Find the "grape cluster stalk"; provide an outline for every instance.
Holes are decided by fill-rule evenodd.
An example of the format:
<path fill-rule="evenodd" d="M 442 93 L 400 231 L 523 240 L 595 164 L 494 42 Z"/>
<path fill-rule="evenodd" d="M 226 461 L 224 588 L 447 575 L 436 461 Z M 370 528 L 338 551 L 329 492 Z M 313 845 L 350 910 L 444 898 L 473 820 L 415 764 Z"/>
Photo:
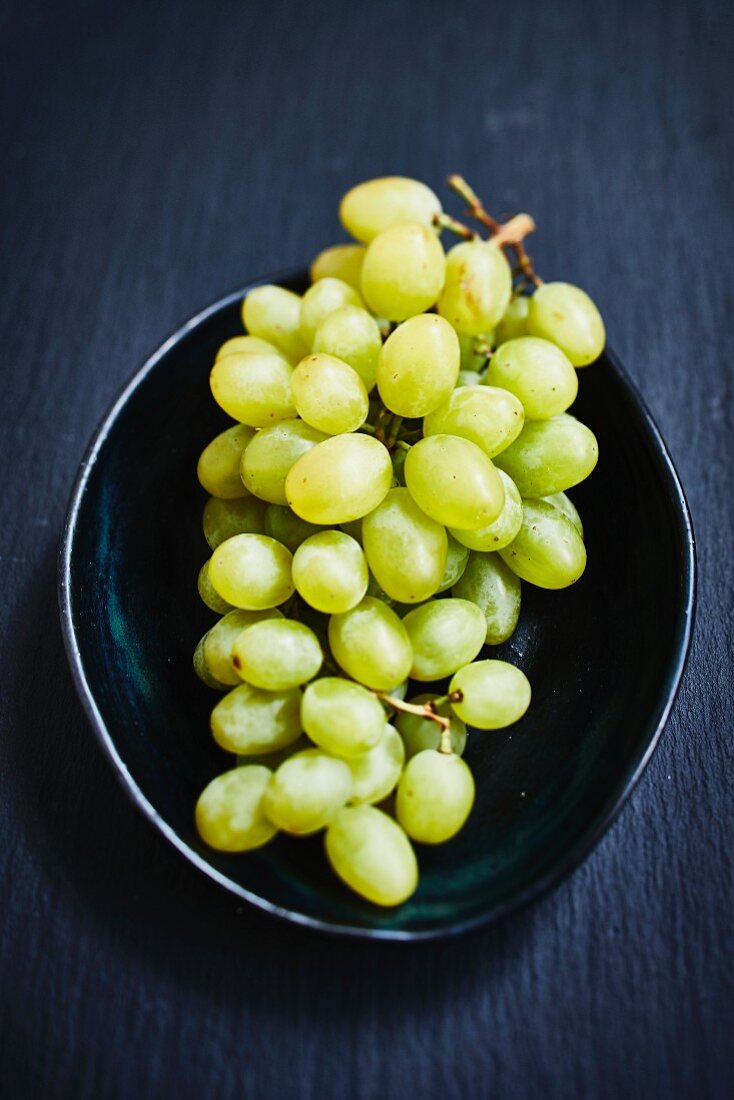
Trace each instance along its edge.
<path fill-rule="evenodd" d="M 207 784 L 195 807 L 196 826 L 205 844 L 227 853 L 257 849 L 281 833 L 302 837 L 323 831 L 326 857 L 344 884 L 377 906 L 400 906 L 419 886 L 416 846 L 445 843 L 462 829 L 475 803 L 475 783 L 463 751 L 470 742 L 517 722 L 529 708 L 532 689 L 522 669 L 492 656 L 492 648 L 512 637 L 521 611 L 522 582 L 557 591 L 577 582 L 587 565 L 582 522 L 567 492 L 591 474 L 599 457 L 595 436 L 569 412 L 578 392 L 578 371 L 597 360 L 605 345 L 604 322 L 590 297 L 570 283 L 541 281 L 523 242 L 536 225 L 527 213 L 497 222 L 461 176 L 447 181 L 486 236 L 443 210 L 437 194 L 418 180 L 391 176 L 357 184 L 342 198 L 338 216 L 353 241 L 327 248 L 312 261 L 310 288 L 302 295 L 272 284 L 255 287 L 242 302 L 243 332 L 225 341 L 209 375 L 213 398 L 234 423 L 204 447 L 196 473 L 207 495 L 202 528 L 212 553 L 197 577 L 200 597 L 218 618 L 196 647 L 193 668 L 219 697 L 211 713 L 211 733 L 232 764 Z"/>

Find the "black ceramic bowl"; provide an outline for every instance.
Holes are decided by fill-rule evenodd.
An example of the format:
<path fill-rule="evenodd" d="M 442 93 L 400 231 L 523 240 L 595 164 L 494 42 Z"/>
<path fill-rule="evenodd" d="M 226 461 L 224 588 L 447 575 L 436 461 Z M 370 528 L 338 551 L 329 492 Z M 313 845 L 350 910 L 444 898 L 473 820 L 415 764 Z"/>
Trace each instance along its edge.
<path fill-rule="evenodd" d="M 585 523 L 589 563 L 583 579 L 567 591 L 548 592 L 524 585 L 521 624 L 511 641 L 493 652 L 522 666 L 533 685 L 533 704 L 523 720 L 506 731 L 471 734 L 466 756 L 477 778 L 477 803 L 465 829 L 447 846 L 420 850 L 421 880 L 416 895 L 395 911 L 376 908 L 345 889 L 327 867 L 320 839 L 277 839 L 260 851 L 237 856 L 217 853 L 201 844 L 193 824 L 193 804 L 206 782 L 232 764 L 208 733 L 208 715 L 215 697 L 192 672 L 191 657 L 197 640 L 214 620 L 195 591 L 197 572 L 209 553 L 199 525 L 205 496 L 196 484 L 195 461 L 204 444 L 227 423 L 209 395 L 208 374 L 218 345 L 240 331 L 241 290 L 208 308 L 164 343 L 127 386 L 103 421 L 82 465 L 71 501 L 60 557 L 60 603 L 68 655 L 79 692 L 99 741 L 135 803 L 194 866 L 242 898 L 273 914 L 323 930 L 396 939 L 431 937 L 460 931 L 493 919 L 527 902 L 559 880 L 591 849 L 631 790 L 655 747 L 674 698 L 688 647 L 694 599 L 694 556 L 692 530 L 684 496 L 664 444 L 647 411 L 610 352 L 580 375 L 580 393 L 574 410 L 598 436 L 601 457 L 596 472 L 573 495 Z M 305 273 L 278 281 L 302 291 Z"/>

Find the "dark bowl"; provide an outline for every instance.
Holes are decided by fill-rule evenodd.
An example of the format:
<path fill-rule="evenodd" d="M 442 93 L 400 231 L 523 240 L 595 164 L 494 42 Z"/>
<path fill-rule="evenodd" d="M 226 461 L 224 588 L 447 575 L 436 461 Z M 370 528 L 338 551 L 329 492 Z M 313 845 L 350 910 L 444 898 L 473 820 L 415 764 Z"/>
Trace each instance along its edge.
<path fill-rule="evenodd" d="M 232 763 L 208 733 L 208 714 L 215 696 L 196 679 L 190 662 L 195 643 L 215 618 L 198 600 L 195 577 L 208 552 L 199 524 L 204 497 L 194 477 L 198 452 L 227 422 L 210 397 L 208 375 L 216 350 L 225 339 L 242 331 L 239 315 L 242 289 L 203 311 L 165 342 L 129 383 L 106 416 L 83 462 L 72 496 L 60 555 L 60 611 L 70 664 L 91 725 L 124 786 L 140 809 L 195 867 L 243 899 L 282 918 L 327 931 L 394 939 L 430 937 L 459 932 L 506 914 L 548 889 L 580 861 L 606 829 L 648 762 L 671 708 L 688 649 L 694 603 L 695 567 L 692 529 L 684 495 L 664 443 L 641 400 L 611 353 L 580 374 L 580 394 L 574 410 L 597 434 L 601 456 L 597 470 L 573 495 L 585 523 L 589 563 L 583 579 L 567 591 L 548 592 L 524 585 L 521 624 L 511 641 L 493 651 L 523 667 L 533 686 L 533 702 L 525 719 L 506 731 L 472 734 L 465 754 L 477 777 L 477 803 L 466 828 L 447 846 L 420 850 L 421 882 L 416 895 L 395 911 L 376 908 L 345 889 L 327 867 L 320 838 L 298 840 L 281 837 L 258 852 L 236 856 L 217 853 L 201 844 L 193 824 L 193 805 L 204 784 Z M 279 281 L 302 291 L 307 276 L 300 273 Z"/>

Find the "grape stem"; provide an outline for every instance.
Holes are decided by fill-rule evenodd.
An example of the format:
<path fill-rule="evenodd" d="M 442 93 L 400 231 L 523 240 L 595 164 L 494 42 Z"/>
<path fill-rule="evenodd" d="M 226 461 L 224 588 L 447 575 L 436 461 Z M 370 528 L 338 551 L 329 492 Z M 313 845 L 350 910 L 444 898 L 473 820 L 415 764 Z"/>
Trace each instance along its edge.
<path fill-rule="evenodd" d="M 444 754 L 451 755 L 453 751 L 451 743 L 450 724 L 450 719 L 437 713 L 436 707 L 447 701 L 461 701 L 463 694 L 458 692 L 421 704 L 412 704 L 380 692 L 374 692 L 377 698 L 386 703 L 394 710 L 417 715 L 437 723 L 441 729 L 439 751 Z"/>
<path fill-rule="evenodd" d="M 367 423 L 363 423 L 358 431 L 377 437 L 390 451 L 397 449 L 410 451 L 411 444 L 394 437 L 395 428 L 392 435 L 387 432 L 383 427 L 374 425 Z"/>
<path fill-rule="evenodd" d="M 535 222 L 529 214 L 519 214 L 503 224 L 499 222 L 488 213 L 481 200 L 466 181 L 459 174 L 453 174 L 447 180 L 448 186 L 458 194 L 467 204 L 467 214 L 490 230 L 490 239 L 500 247 L 513 247 L 516 256 L 518 268 L 528 282 L 536 286 L 542 285 L 542 280 L 535 272 L 532 261 L 523 244 L 524 237 L 535 230 Z"/>
<path fill-rule="evenodd" d="M 433 225 L 440 230 L 446 230 L 455 234 L 467 240 L 473 240 L 478 238 L 478 233 L 451 216 L 442 212 L 438 213 L 433 216 Z"/>

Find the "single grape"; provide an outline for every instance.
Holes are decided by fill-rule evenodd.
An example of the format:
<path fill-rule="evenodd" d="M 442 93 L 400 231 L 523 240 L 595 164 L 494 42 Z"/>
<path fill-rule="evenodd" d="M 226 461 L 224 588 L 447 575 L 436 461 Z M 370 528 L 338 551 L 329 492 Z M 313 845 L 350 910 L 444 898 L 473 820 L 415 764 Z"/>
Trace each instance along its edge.
<path fill-rule="evenodd" d="M 406 629 L 394 611 L 378 599 L 366 596 L 356 608 L 342 614 L 332 616 L 329 623 L 329 642 L 334 658 L 349 676 L 375 690 L 386 691 L 407 678 L 412 664 L 412 650 Z"/>
<path fill-rule="evenodd" d="M 482 729 L 498 729 L 508 726 L 521 718 L 529 706 L 531 694 L 529 682 L 523 672 L 512 664 L 497 660 L 481 660 L 468 665 L 458 671 L 450 681 L 449 689 L 450 693 L 461 692 L 464 698 L 460 701 L 451 703 L 454 711 L 467 725 Z"/>
<path fill-rule="evenodd" d="M 362 292 L 371 310 L 377 315 L 393 321 L 400 321 L 425 312 L 436 303 L 444 283 L 445 257 L 442 245 L 430 228 L 417 224 L 400 224 L 387 229 L 372 240 L 368 247 L 362 270 Z"/>
<path fill-rule="evenodd" d="M 544 497 L 567 489 L 581 482 L 593 471 L 598 459 L 598 444 L 592 431 L 572 416 L 563 414 L 548 420 L 527 422 L 517 439 L 495 459 L 496 464 L 513 479 L 522 497 Z"/>
<path fill-rule="evenodd" d="M 254 352 L 278 353 L 279 349 L 274 344 L 255 336 L 249 335 L 241 335 L 229 339 L 218 349 L 215 359 L 217 360 L 231 354 L 238 354 Z"/>
<path fill-rule="evenodd" d="M 304 600 L 318 611 L 331 614 L 345 612 L 356 606 L 366 594 L 369 576 L 365 556 L 358 542 L 342 531 L 333 530 L 321 531 L 304 541 L 296 551 L 293 562 L 293 579 L 296 589 Z"/>
<path fill-rule="evenodd" d="M 420 181 L 404 177 L 394 176 L 373 179 L 355 186 L 342 197 L 339 210 L 340 220 L 349 233 L 358 240 L 367 243 L 371 241 L 386 229 L 408 222 L 432 227 L 434 216 L 442 211 L 440 201 L 433 191 Z"/>
<path fill-rule="evenodd" d="M 346 283 L 359 292 L 361 285 L 361 271 L 366 250 L 363 245 L 353 244 L 339 244 L 323 250 L 316 256 L 311 265 L 310 274 L 311 282 L 315 283 L 323 278 L 336 278 Z"/>
<path fill-rule="evenodd" d="M 501 514 L 491 525 L 475 530 L 464 531 L 456 528 L 450 529 L 453 537 L 468 548 L 483 551 L 498 550 L 510 544 L 519 532 L 522 522 L 523 510 L 522 499 L 512 479 L 500 469 L 499 474 L 505 490 L 505 502 Z"/>
<path fill-rule="evenodd" d="M 248 684 L 241 683 L 222 699 L 212 711 L 210 721 L 212 734 L 218 745 L 226 751 L 254 756 L 278 752 L 296 743 L 302 734 L 300 718 L 301 693 L 297 688 L 274 692 L 261 690 Z"/>
<path fill-rule="evenodd" d="M 245 327 L 249 333 L 273 344 L 292 361 L 297 361 L 309 351 L 300 334 L 301 308 L 301 298 L 296 294 L 279 286 L 265 285 L 256 288 L 248 293 L 244 300 L 242 310 L 242 319 Z"/>
<path fill-rule="evenodd" d="M 313 343 L 313 351 L 334 356 L 349 364 L 361 378 L 368 392 L 375 386 L 377 368 L 377 359 L 383 343 L 378 323 L 367 310 L 350 305 L 345 305 L 329 314 L 322 322 L 316 332 Z"/>
<path fill-rule="evenodd" d="M 405 464 L 406 483 L 411 495 L 421 509 L 438 522 L 450 527 L 465 530 L 482 528 L 495 521 L 501 513 L 504 505 L 504 491 L 503 484 L 492 462 L 480 448 L 468 440 L 452 435 L 439 434 L 423 438 L 410 449 Z"/>
<path fill-rule="evenodd" d="M 213 496 L 225 499 L 232 499 L 248 496 L 248 491 L 240 476 L 240 462 L 243 451 L 255 434 L 254 429 L 244 424 L 237 424 L 218 435 L 205 447 L 199 458 L 197 466 L 197 476 L 204 489 Z"/>
<path fill-rule="evenodd" d="M 252 534 L 241 534 L 227 540 L 214 551 L 210 563 L 209 574 L 212 585 L 220 596 L 238 608 L 256 610 L 276 607 L 290 597 L 294 590 L 291 573 L 292 554 L 283 546 L 267 536 Z"/>
<path fill-rule="evenodd" d="M 301 456 L 326 439 L 326 435 L 301 419 L 287 419 L 259 431 L 244 449 L 241 462 L 241 480 L 249 492 L 268 503 L 286 505 L 285 481 L 290 469 Z"/>
<path fill-rule="evenodd" d="M 408 760 L 418 753 L 428 749 L 438 750 L 441 742 L 441 729 L 438 723 L 429 718 L 406 712 L 399 712 L 395 715 L 394 722 L 404 743 L 406 756 Z M 467 738 L 466 726 L 453 712 L 449 703 L 445 702 L 436 707 L 436 713 L 450 720 L 450 735 L 452 752 L 461 756 L 465 749 Z M 436 697 L 428 692 L 411 698 L 409 702 L 414 705 L 420 705 L 432 700 Z"/>
<path fill-rule="evenodd" d="M 393 791 L 399 779 L 405 760 L 405 749 L 402 739 L 393 726 L 386 723 L 383 735 L 377 745 L 370 750 L 346 760 L 352 774 L 353 789 L 350 802 L 356 804 L 380 802 Z"/>
<path fill-rule="evenodd" d="M 352 793 L 352 777 L 347 764 L 316 749 L 309 749 L 291 756 L 275 772 L 264 794 L 263 803 L 266 816 L 276 827 L 295 835 L 309 835 L 327 826 L 345 804 Z"/>
<path fill-rule="evenodd" d="M 323 653 L 317 637 L 308 627 L 301 623 L 283 618 L 259 623 L 243 631 L 237 639 L 234 646 L 232 662 L 240 677 L 248 683 L 267 692 L 284 691 L 309 682 L 319 671 L 323 661 Z"/>
<path fill-rule="evenodd" d="M 289 362 L 278 353 L 251 352 L 246 354 L 230 354 L 216 361 L 210 375 L 210 387 L 215 400 L 226 413 L 239 421 L 252 427 L 264 427 L 296 415 L 291 395 L 291 382 L 292 368 Z"/>
<path fill-rule="evenodd" d="M 465 386 L 454 390 L 444 402 L 424 419 L 423 429 L 426 436 L 441 434 L 455 435 L 468 439 L 483 450 L 490 459 L 503 450 L 519 435 L 524 423 L 524 413 L 522 405 L 518 398 L 506 390 L 481 384 L 477 386 Z"/>
<path fill-rule="evenodd" d="M 289 504 L 296 514 L 307 521 L 324 525 L 342 524 L 361 518 L 376 507 L 388 492 L 392 478 L 392 468 L 389 452 L 378 440 L 367 435 L 353 433 L 329 438 L 301 457 L 291 469 L 286 480 L 286 494 Z"/>
<path fill-rule="evenodd" d="M 413 651 L 413 663 L 410 673 L 411 678 L 420 681 L 433 681 L 449 676 L 476 657 L 485 642 L 486 628 L 484 617 L 480 609 L 466 599 L 444 598 L 437 600 L 430 600 L 408 613 L 403 620 Z"/>
<path fill-rule="evenodd" d="M 523 521 L 519 533 L 510 545 L 500 551 L 501 557 L 517 576 L 539 587 L 549 589 L 561 589 L 573 584 L 583 574 L 586 564 L 586 552 L 583 540 L 573 522 L 557 508 L 543 500 L 527 498 L 523 503 Z"/>
<path fill-rule="evenodd" d="M 541 498 L 558 509 L 571 521 L 576 528 L 582 539 L 584 535 L 583 524 L 577 508 L 564 491 Z"/>
<path fill-rule="evenodd" d="M 570 284 L 561 282 L 545 283 L 538 288 L 530 300 L 527 327 L 530 334 L 552 341 L 564 352 L 575 367 L 582 367 L 596 360 L 604 349 L 606 335 L 603 320 L 594 302 L 582 289 Z"/>
<path fill-rule="evenodd" d="M 320 431 L 330 435 L 353 432 L 363 424 L 367 416 L 369 405 L 367 391 L 359 374 L 344 361 L 328 354 L 318 353 L 307 357 L 301 361 L 294 371 L 292 378 L 292 394 L 297 411 L 304 421 Z"/>
<path fill-rule="evenodd" d="M 300 334 L 305 345 L 311 350 L 316 332 L 323 321 L 336 310 L 347 305 L 363 308 L 364 303 L 360 294 L 354 287 L 337 278 L 326 277 L 313 284 L 304 294 L 301 305 Z"/>
<path fill-rule="evenodd" d="M 427 749 L 408 760 L 397 787 L 396 812 L 398 820 L 408 836 L 417 841 L 429 844 L 443 843 L 456 834 L 466 822 L 474 802 L 475 786 L 470 767 L 458 756 Z"/>
<path fill-rule="evenodd" d="M 232 686 L 241 682 L 232 662 L 234 645 L 237 638 L 244 629 L 264 620 L 282 617 L 282 613 L 275 609 L 255 611 L 236 608 L 229 611 L 208 631 L 203 640 L 203 657 L 210 674 L 221 684 Z"/>
<path fill-rule="evenodd" d="M 448 399 L 457 381 L 460 358 L 458 339 L 450 325 L 442 318 L 434 314 L 421 314 L 412 317 L 397 327 L 384 344 L 378 358 L 377 369 L 377 384 L 381 399 L 392 412 L 405 417 L 424 417 Z"/>
<path fill-rule="evenodd" d="M 416 858 L 409 840 L 400 826 L 385 813 L 370 804 L 346 807 L 338 813 L 327 830 L 325 841 L 327 856 L 336 874 L 354 891 L 375 904 L 388 907 L 399 905 L 413 894 L 418 884 L 418 870 Z"/>
<path fill-rule="evenodd" d="M 453 587 L 462 576 L 469 559 L 469 550 L 449 533 L 446 563 L 443 576 L 437 592 L 443 592 Z"/>
<path fill-rule="evenodd" d="M 472 552 L 463 575 L 451 590 L 453 596 L 471 601 L 479 607 L 485 617 L 487 644 L 497 645 L 507 640 L 515 631 L 519 617 L 521 602 L 521 582 L 498 554 Z"/>
<path fill-rule="evenodd" d="M 570 361 L 561 350 L 549 341 L 535 337 L 523 336 L 506 342 L 495 352 L 490 361 L 487 373 L 487 385 L 503 388 L 513 393 L 521 401 L 527 420 L 549 419 L 564 412 L 575 400 L 578 390 L 578 377 Z"/>
<path fill-rule="evenodd" d="M 303 695 L 301 707 L 301 720 L 305 731 L 318 746 L 327 752 L 345 758 L 350 758 L 368 752 L 380 743 L 386 727 L 385 712 L 380 702 L 371 692 L 357 683 L 336 677 L 323 677 L 308 685 Z"/>
<path fill-rule="evenodd" d="M 421 511 L 406 488 L 396 488 L 390 490 L 382 502 L 362 520 L 362 527 L 364 551 L 371 571 L 382 589 L 393 599 L 406 603 L 419 603 L 436 592 L 443 578 L 446 563 L 448 542 L 445 528 Z"/>
<path fill-rule="evenodd" d="M 264 533 L 284 545 L 293 553 L 308 538 L 322 529 L 317 525 L 308 523 L 295 514 L 287 505 L 269 504 L 265 511 L 264 526 Z"/>
<path fill-rule="evenodd" d="M 499 347 L 507 341 L 528 335 L 527 323 L 530 303 L 530 298 L 524 294 L 512 298 L 495 330 L 494 346 Z"/>
<path fill-rule="evenodd" d="M 500 320 L 509 304 L 512 286 L 512 275 L 510 267 L 502 251 L 492 242 L 476 239 L 459 243 L 452 247 L 446 255 L 445 282 L 438 301 L 438 313 L 449 321 L 458 332 L 464 335 L 478 336 L 490 329 Z"/>
<path fill-rule="evenodd" d="M 216 678 L 212 676 L 206 664 L 204 656 L 204 646 L 208 635 L 204 635 L 198 642 L 193 655 L 193 664 L 194 670 L 198 678 L 208 687 L 214 690 L 223 691 L 229 690 L 227 685 L 220 683 Z"/>
<path fill-rule="evenodd" d="M 265 516 L 265 505 L 259 500 L 251 497 L 229 500 L 211 497 L 204 506 L 202 518 L 203 531 L 207 542 L 212 550 L 216 549 L 220 544 L 234 535 L 247 533 L 260 534 L 264 532 Z"/>
<path fill-rule="evenodd" d="M 212 780 L 200 795 L 196 805 L 195 818 L 198 831 L 203 841 L 212 848 L 227 852 L 239 852 L 259 848 L 274 836 L 278 830 L 265 818 L 263 811 L 263 796 L 272 774 L 268 768 L 258 765 L 251 765 L 230 770 Z"/>
<path fill-rule="evenodd" d="M 197 584 L 199 595 L 207 607 L 219 614 L 223 615 L 229 611 L 233 610 L 233 606 L 221 598 L 213 587 L 209 578 L 208 572 L 209 568 L 209 560 L 202 565 L 198 575 Z"/>

